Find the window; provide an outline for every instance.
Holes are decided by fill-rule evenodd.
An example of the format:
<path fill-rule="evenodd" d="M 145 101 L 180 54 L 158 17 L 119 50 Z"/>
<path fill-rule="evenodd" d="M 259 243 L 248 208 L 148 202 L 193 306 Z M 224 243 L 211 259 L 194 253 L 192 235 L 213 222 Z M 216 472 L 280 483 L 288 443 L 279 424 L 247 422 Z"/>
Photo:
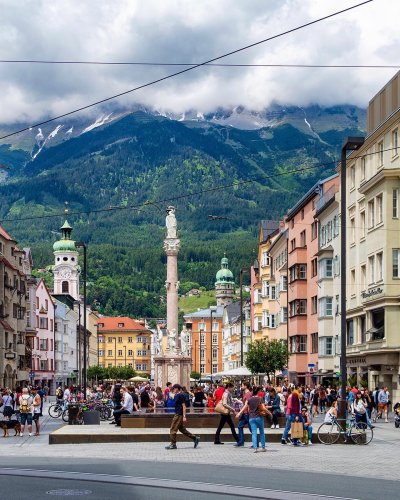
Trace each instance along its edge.
<path fill-rule="evenodd" d="M 44 317 L 40 317 L 39 322 L 39 328 L 42 329 L 47 329 L 48 327 L 48 318 Z"/>
<path fill-rule="evenodd" d="M 280 291 L 283 292 L 287 291 L 288 280 L 286 275 L 281 275 L 280 278 Z"/>
<path fill-rule="evenodd" d="M 362 211 L 360 214 L 360 225 L 361 223 L 360 232 L 360 237 L 361 239 L 365 238 L 366 220 L 365 211 Z"/>
<path fill-rule="evenodd" d="M 128 343 L 132 343 L 133 341 L 133 337 L 128 337 Z"/>
<path fill-rule="evenodd" d="M 137 352 L 137 356 L 148 356 L 148 351 L 146 350 L 138 350 Z"/>
<path fill-rule="evenodd" d="M 294 251 L 296 248 L 296 240 L 297 239 L 293 238 L 290 243 L 291 251 Z"/>
<path fill-rule="evenodd" d="M 212 335 L 212 343 L 213 345 L 218 344 L 218 335 L 214 333 Z"/>
<path fill-rule="evenodd" d="M 321 259 L 319 263 L 319 278 L 321 279 L 328 278 L 332 278 L 333 276 L 333 259 Z"/>
<path fill-rule="evenodd" d="M 270 317 L 270 328 L 276 328 L 277 324 L 276 326 L 276 316 L 275 314 L 271 314 Z"/>
<path fill-rule="evenodd" d="M 200 342 L 201 344 L 205 344 L 205 335 L 206 334 L 202 333 L 200 335 Z"/>
<path fill-rule="evenodd" d="M 269 327 L 269 312 L 265 310 L 262 313 L 262 327 L 264 328 Z"/>
<path fill-rule="evenodd" d="M 393 189 L 392 196 L 392 217 L 394 218 L 398 218 L 398 207 L 399 193 L 399 189 Z"/>
<path fill-rule="evenodd" d="M 311 334 L 311 352 L 314 353 L 318 353 L 318 333 L 315 333 Z"/>
<path fill-rule="evenodd" d="M 355 187 L 355 167 L 353 164 L 350 168 L 350 189 L 354 189 Z"/>
<path fill-rule="evenodd" d="M 40 360 L 40 370 L 43 371 L 48 371 L 48 360 Z"/>
<path fill-rule="evenodd" d="M 316 314 L 317 312 L 317 305 L 318 301 L 317 296 L 313 296 L 311 299 L 311 312 L 312 314 Z"/>
<path fill-rule="evenodd" d="M 355 271 L 354 269 L 350 271 L 350 289 L 351 295 L 354 295 L 355 293 Z"/>
<path fill-rule="evenodd" d="M 325 246 L 326 244 L 326 228 L 325 226 L 321 226 L 320 231 L 320 246 Z"/>
<path fill-rule="evenodd" d="M 383 195 L 381 194 L 376 197 L 376 223 L 378 224 L 383 222 Z"/>
<path fill-rule="evenodd" d="M 392 252 L 392 274 L 393 278 L 400 278 L 399 269 L 399 263 L 400 253 L 400 249 L 393 249 Z"/>
<path fill-rule="evenodd" d="M 296 264 L 290 268 L 290 282 L 294 281 L 298 279 L 307 279 L 307 265 L 305 264 Z"/>
<path fill-rule="evenodd" d="M 324 297 L 319 300 L 319 317 L 332 317 L 333 313 L 333 298 L 331 297 Z"/>
<path fill-rule="evenodd" d="M 121 328 L 125 327 L 124 326 L 124 323 L 118 323 L 118 327 Z"/>
<path fill-rule="evenodd" d="M 360 323 L 359 321 L 360 326 L 361 338 L 361 343 L 365 343 L 366 341 L 366 317 L 364 316 L 360 316 Z"/>
<path fill-rule="evenodd" d="M 366 286 L 366 265 L 362 265 L 361 268 L 361 286 L 362 290 L 365 290 Z"/>
<path fill-rule="evenodd" d="M 218 322 L 214 322 L 213 320 L 212 325 L 212 331 L 217 331 L 219 330 L 219 326 Z"/>
<path fill-rule="evenodd" d="M 375 282 L 375 256 L 371 256 L 368 258 L 369 270 L 369 283 L 371 284 Z"/>
<path fill-rule="evenodd" d="M 376 254 L 376 277 L 377 281 L 379 281 L 383 280 L 383 254 L 384 253 L 380 252 Z"/>
<path fill-rule="evenodd" d="M 104 327 L 104 323 L 99 323 L 97 324 L 98 328 L 103 328 Z"/>
<path fill-rule="evenodd" d="M 366 176 L 366 158 L 364 155 L 361 159 L 361 180 L 364 180 Z"/>
<path fill-rule="evenodd" d="M 200 358 L 201 360 L 205 360 L 205 349 L 200 349 Z"/>
<path fill-rule="evenodd" d="M 352 345 L 354 342 L 354 322 L 352 319 L 347 321 L 347 345 Z"/>
<path fill-rule="evenodd" d="M 326 233 L 327 241 L 330 242 L 332 240 L 333 236 L 332 225 L 332 221 L 329 221 L 327 225 Z"/>
<path fill-rule="evenodd" d="M 122 350 L 118 350 L 118 356 L 121 357 L 122 355 Z"/>
<path fill-rule="evenodd" d="M 206 326 L 205 322 L 199 322 L 199 331 L 206 331 Z"/>
<path fill-rule="evenodd" d="M 293 353 L 306 353 L 307 351 L 307 336 L 305 335 L 297 335 L 290 337 L 290 352 Z"/>
<path fill-rule="evenodd" d="M 98 353 L 99 356 L 104 356 L 104 350 L 99 350 Z"/>
<path fill-rule="evenodd" d="M 318 231 L 318 225 L 317 221 L 314 221 L 311 225 L 311 240 L 313 240 L 317 237 Z"/>
<path fill-rule="evenodd" d="M 112 343 L 113 342 L 113 338 L 112 337 L 108 337 L 108 343 Z"/>
<path fill-rule="evenodd" d="M 122 337 L 118 337 L 118 343 L 122 343 Z"/>
<path fill-rule="evenodd" d="M 39 348 L 41 351 L 45 351 L 48 350 L 48 340 L 46 339 L 40 339 L 39 342 Z"/>
<path fill-rule="evenodd" d="M 99 335 L 98 338 L 98 343 L 104 343 L 104 337 L 101 335 Z"/>
<path fill-rule="evenodd" d="M 378 168 L 383 167 L 384 159 L 384 146 L 383 141 L 380 141 L 378 144 Z"/>
<path fill-rule="evenodd" d="M 392 131 L 392 155 L 393 157 L 397 156 L 398 152 L 398 130 L 396 127 L 396 129 Z"/>
<path fill-rule="evenodd" d="M 282 307 L 280 311 L 280 322 L 283 323 L 287 323 L 288 313 L 288 311 L 287 307 Z"/>
<path fill-rule="evenodd" d="M 267 251 L 263 251 L 262 256 L 262 266 L 265 267 L 270 265 L 270 257 L 268 252 Z"/>
<path fill-rule="evenodd" d="M 333 221 L 333 229 L 334 237 L 338 236 L 339 234 L 339 216 L 335 215 Z"/>
<path fill-rule="evenodd" d="M 143 343 L 143 344 L 147 343 L 147 337 L 145 336 L 141 337 L 143 336 L 139 336 L 138 338 L 137 336 L 137 343 Z"/>
<path fill-rule="evenodd" d="M 147 363 L 136 363 L 136 370 L 139 371 L 147 371 Z"/>
<path fill-rule="evenodd" d="M 213 361 L 215 359 L 217 359 L 218 355 L 218 350 L 215 348 L 213 348 L 212 351 L 212 357 Z"/>
<path fill-rule="evenodd" d="M 133 350 L 128 350 L 128 356 L 133 356 Z"/>
<path fill-rule="evenodd" d="M 212 364 L 212 373 L 217 373 L 218 371 L 218 365 L 216 364 Z"/>
<path fill-rule="evenodd" d="M 333 355 L 333 337 L 323 337 L 319 339 L 319 355 L 324 356 L 329 356 Z"/>
<path fill-rule="evenodd" d="M 355 228 L 355 218 L 351 218 L 350 221 L 350 240 L 351 244 L 355 244 L 355 233 L 356 235 Z"/>
<path fill-rule="evenodd" d="M 300 234 L 300 245 L 301 247 L 305 247 L 306 245 L 306 232 L 304 229 Z"/>
<path fill-rule="evenodd" d="M 200 372 L 201 374 L 205 374 L 205 364 L 201 364 L 200 367 Z"/>
<path fill-rule="evenodd" d="M 262 283 L 262 296 L 264 297 L 268 297 L 269 295 L 269 282 L 265 280 L 263 280 Z"/>
<path fill-rule="evenodd" d="M 62 293 L 64 294 L 68 294 L 69 292 L 69 282 L 67 281 L 63 281 L 62 284 Z"/>
<path fill-rule="evenodd" d="M 113 354 L 113 351 L 112 350 L 108 350 L 108 355 L 110 358 Z"/>
<path fill-rule="evenodd" d="M 272 286 L 270 287 L 270 291 L 269 298 L 272 300 L 276 300 L 276 286 Z"/>
<path fill-rule="evenodd" d="M 299 315 L 306 315 L 307 313 L 307 300 L 305 299 L 298 299 L 293 301 L 289 303 L 290 309 L 290 315 L 291 317 Z"/>
<path fill-rule="evenodd" d="M 375 207 L 374 200 L 372 200 L 368 202 L 368 226 L 369 228 L 373 228 L 375 225 Z"/>

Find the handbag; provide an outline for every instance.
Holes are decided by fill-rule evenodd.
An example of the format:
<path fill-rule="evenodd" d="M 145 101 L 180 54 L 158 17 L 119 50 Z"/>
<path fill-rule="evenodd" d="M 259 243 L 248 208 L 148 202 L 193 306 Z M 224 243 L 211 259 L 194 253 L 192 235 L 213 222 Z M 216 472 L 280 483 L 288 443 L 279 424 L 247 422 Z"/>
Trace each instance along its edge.
<path fill-rule="evenodd" d="M 299 421 L 300 422 L 292 422 L 291 427 L 291 438 L 294 439 L 302 439 L 304 434 L 303 427 L 303 423 Z"/>
<path fill-rule="evenodd" d="M 223 405 L 222 400 L 220 400 L 217 404 L 214 410 L 214 411 L 223 415 L 228 415 L 230 412 L 230 410 Z"/>
<path fill-rule="evenodd" d="M 271 414 L 271 413 L 267 408 L 263 402 L 260 402 L 257 408 L 257 411 L 259 416 L 270 416 Z"/>

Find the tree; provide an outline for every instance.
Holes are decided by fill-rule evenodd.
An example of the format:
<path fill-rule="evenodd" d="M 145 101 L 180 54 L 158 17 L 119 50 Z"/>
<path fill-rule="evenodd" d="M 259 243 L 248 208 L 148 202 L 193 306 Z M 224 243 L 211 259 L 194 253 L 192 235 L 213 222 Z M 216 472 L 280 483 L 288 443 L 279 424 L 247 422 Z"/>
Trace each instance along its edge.
<path fill-rule="evenodd" d="M 262 340 L 256 340 L 249 345 L 248 351 L 245 362 L 246 367 L 254 374 L 261 373 L 265 373 L 270 380 L 270 374 L 274 374 L 277 371 L 281 371 L 287 367 L 287 362 L 289 353 L 286 345 L 280 341 L 276 340 L 268 341 L 264 339 Z"/>
<path fill-rule="evenodd" d="M 87 376 L 88 380 L 93 381 L 95 380 L 97 384 L 97 382 L 104 379 L 104 370 L 103 368 L 96 365 L 94 366 L 90 366 L 87 370 Z"/>
<path fill-rule="evenodd" d="M 192 371 L 190 374 L 190 378 L 197 380 L 199 380 L 201 378 L 201 374 L 200 373 L 196 371 Z"/>

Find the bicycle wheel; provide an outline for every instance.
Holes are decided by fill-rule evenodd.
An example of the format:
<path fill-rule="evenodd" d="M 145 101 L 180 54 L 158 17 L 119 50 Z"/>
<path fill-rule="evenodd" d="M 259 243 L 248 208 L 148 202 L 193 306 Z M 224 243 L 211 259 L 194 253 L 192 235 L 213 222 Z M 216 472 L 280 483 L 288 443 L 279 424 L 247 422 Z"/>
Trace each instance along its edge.
<path fill-rule="evenodd" d="M 62 419 L 64 422 L 68 422 L 69 420 L 69 413 L 68 409 L 67 409 L 63 411 L 62 415 Z"/>
<path fill-rule="evenodd" d="M 49 407 L 48 412 L 50 417 L 54 418 L 58 418 L 60 417 L 62 412 L 62 408 L 60 405 L 56 404 L 53 404 Z"/>
<path fill-rule="evenodd" d="M 369 428 L 365 422 L 359 422 L 353 424 L 350 429 L 350 436 L 352 440 L 355 444 L 362 445 L 366 445 L 370 443 L 373 438 L 373 429 Z"/>
<path fill-rule="evenodd" d="M 319 441 L 323 444 L 328 445 L 336 443 L 339 439 L 341 432 L 340 428 L 336 422 L 332 423 L 323 423 L 318 429 L 317 434 Z"/>

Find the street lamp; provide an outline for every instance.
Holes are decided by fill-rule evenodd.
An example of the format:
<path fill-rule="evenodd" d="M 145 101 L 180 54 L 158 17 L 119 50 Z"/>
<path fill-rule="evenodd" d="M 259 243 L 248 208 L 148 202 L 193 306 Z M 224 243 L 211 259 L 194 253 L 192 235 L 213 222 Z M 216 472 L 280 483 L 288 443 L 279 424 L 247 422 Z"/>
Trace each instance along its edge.
<path fill-rule="evenodd" d="M 248 268 L 241 268 L 240 271 L 239 275 L 240 279 L 239 281 L 240 293 L 240 334 L 241 356 L 241 367 L 243 367 L 244 361 L 243 340 L 243 274 L 244 272 L 248 272 Z"/>
<path fill-rule="evenodd" d="M 84 259 L 83 268 L 83 314 L 84 312 L 83 323 L 84 334 L 83 345 L 83 370 L 82 374 L 83 382 L 83 391 L 84 397 L 86 400 L 87 378 L 87 329 L 86 320 L 87 298 L 87 245 L 83 242 L 75 242 L 75 248 L 83 248 L 83 255 Z"/>
<path fill-rule="evenodd" d="M 346 351 L 347 335 L 346 300 L 346 284 L 347 280 L 346 271 L 346 248 L 347 244 L 346 233 L 346 218 L 347 213 L 346 194 L 346 168 L 347 152 L 357 150 L 364 144 L 364 137 L 348 137 L 344 143 L 341 150 L 341 227 L 341 283 L 340 287 L 341 295 L 340 299 L 341 321 L 341 351 L 340 360 L 341 382 L 341 398 L 339 402 L 339 416 L 344 429 L 346 425 L 346 395 L 347 373 L 347 360 Z"/>
<path fill-rule="evenodd" d="M 211 379 L 212 381 L 212 373 L 213 355 L 212 357 L 213 351 L 213 314 L 216 314 L 217 310 L 217 306 L 210 306 L 210 322 L 211 320 L 210 329 L 210 339 L 211 359 L 211 364 L 210 369 Z M 218 358 L 217 361 L 218 363 Z"/>

